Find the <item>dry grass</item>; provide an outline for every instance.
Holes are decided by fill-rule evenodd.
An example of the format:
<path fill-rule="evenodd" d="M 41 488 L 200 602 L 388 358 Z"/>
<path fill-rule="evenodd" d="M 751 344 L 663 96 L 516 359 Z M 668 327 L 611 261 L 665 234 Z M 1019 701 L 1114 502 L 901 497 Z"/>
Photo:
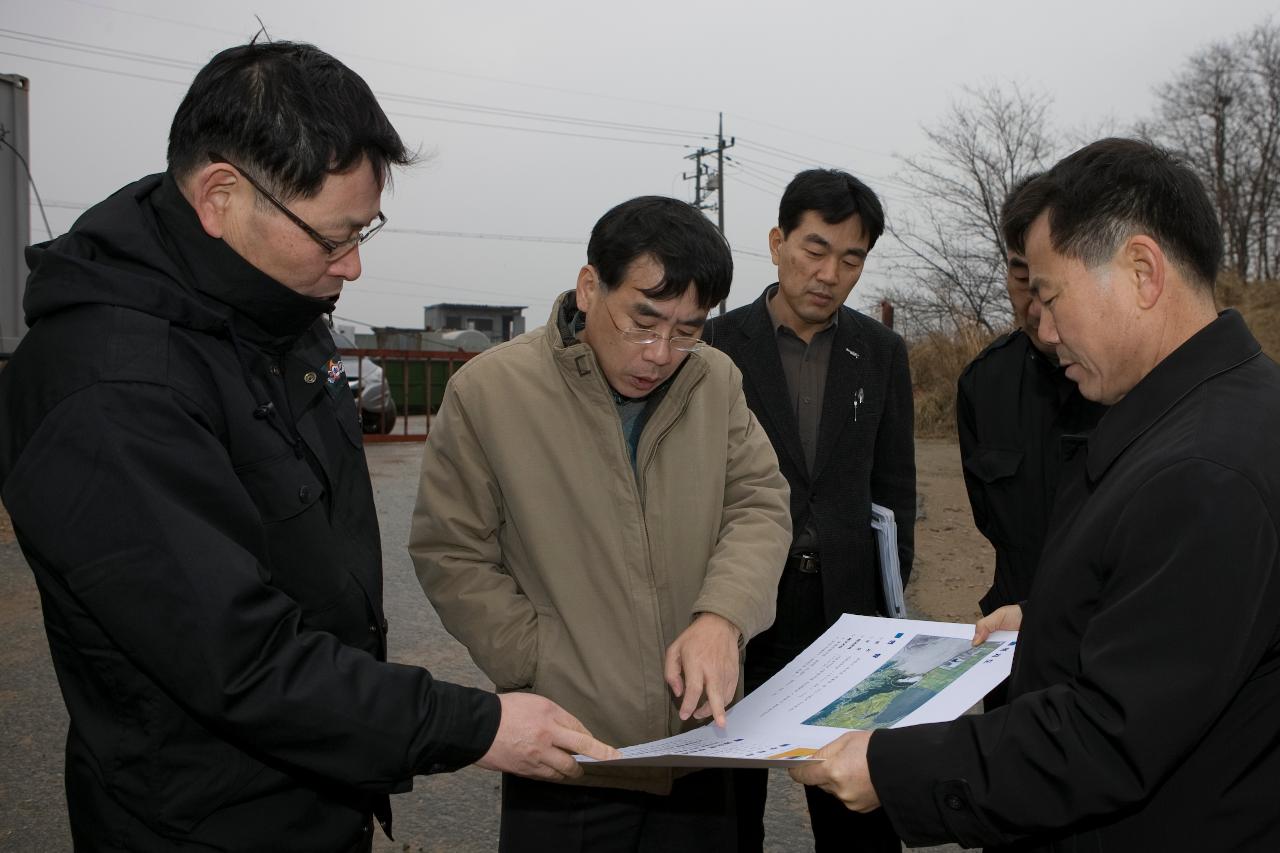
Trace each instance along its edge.
<path fill-rule="evenodd" d="M 954 439 L 956 383 L 967 364 L 992 340 L 993 336 L 973 327 L 952 336 L 933 333 L 918 340 L 911 344 L 909 354 L 912 375 L 915 410 L 915 430 L 917 437 Z"/>
<path fill-rule="evenodd" d="M 1216 292 L 1220 308 L 1232 307 L 1239 310 L 1266 353 L 1274 360 L 1280 361 L 1280 281 L 1259 282 L 1243 284 L 1233 280 L 1224 280 L 1219 282 Z"/>
<path fill-rule="evenodd" d="M 909 351 L 914 390 L 916 436 L 922 438 L 955 439 L 955 405 L 956 383 L 964 368 L 994 337 L 971 328 L 952 337 L 935 333 L 912 342 Z M 1224 278 L 1216 287 L 1218 306 L 1235 308 L 1241 312 L 1254 335 L 1271 358 L 1280 361 L 1280 281 L 1244 283 Z"/>

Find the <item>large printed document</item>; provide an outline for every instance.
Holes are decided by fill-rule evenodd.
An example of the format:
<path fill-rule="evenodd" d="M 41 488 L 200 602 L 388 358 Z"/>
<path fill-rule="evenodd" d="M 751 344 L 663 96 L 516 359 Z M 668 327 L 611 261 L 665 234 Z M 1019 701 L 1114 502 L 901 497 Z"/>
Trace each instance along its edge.
<path fill-rule="evenodd" d="M 781 671 L 730 709 L 723 729 L 712 724 L 673 737 L 620 749 L 623 758 L 598 763 L 629 765 L 709 767 L 760 767 L 797 765 L 847 731 L 903 726 L 956 719 L 1010 674 L 1017 632 L 997 632 L 980 646 L 972 647 L 973 625 L 846 615 Z M 579 762 L 596 763 L 578 755 Z"/>

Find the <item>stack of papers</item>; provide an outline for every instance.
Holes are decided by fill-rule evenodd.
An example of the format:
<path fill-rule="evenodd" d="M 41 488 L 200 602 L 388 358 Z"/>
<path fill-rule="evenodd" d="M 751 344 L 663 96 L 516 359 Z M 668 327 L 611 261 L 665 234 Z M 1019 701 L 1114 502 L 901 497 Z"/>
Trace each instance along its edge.
<path fill-rule="evenodd" d="M 906 618 L 906 612 L 897 543 L 897 529 L 893 511 L 880 505 L 872 503 L 872 525 L 875 534 L 878 550 L 882 592 L 886 608 L 886 615 L 895 618 Z"/>

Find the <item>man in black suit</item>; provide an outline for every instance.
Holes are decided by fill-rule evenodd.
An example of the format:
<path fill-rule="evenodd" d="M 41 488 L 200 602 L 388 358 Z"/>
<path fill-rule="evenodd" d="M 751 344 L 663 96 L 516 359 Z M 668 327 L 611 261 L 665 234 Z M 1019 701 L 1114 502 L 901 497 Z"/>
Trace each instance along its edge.
<path fill-rule="evenodd" d="M 900 568 L 905 582 L 912 566 L 915 489 L 912 393 L 906 348 L 902 338 L 877 322 L 843 306 L 885 224 L 878 197 L 862 182 L 842 171 L 814 169 L 798 174 L 783 193 L 777 226 L 769 232 L 769 248 L 780 277 L 755 302 L 709 322 L 704 338 L 730 356 L 742 372 L 747 403 L 769 435 L 790 488 L 794 541 L 780 583 L 775 624 L 750 642 L 746 651 L 745 688 L 752 691 L 786 665 L 844 613 L 874 614 L 885 612 L 870 517 L 872 502 L 891 508 L 897 520 Z M 900 843 L 883 814 L 857 815 L 815 787 L 806 790 L 816 849 L 900 851 Z M 767 770 L 737 771 L 740 850 L 762 850 Z"/>

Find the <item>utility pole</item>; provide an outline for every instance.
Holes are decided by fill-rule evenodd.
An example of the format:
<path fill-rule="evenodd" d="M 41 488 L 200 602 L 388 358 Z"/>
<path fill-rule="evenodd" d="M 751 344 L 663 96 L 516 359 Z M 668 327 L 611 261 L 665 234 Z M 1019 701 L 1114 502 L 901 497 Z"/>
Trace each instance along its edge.
<path fill-rule="evenodd" d="M 684 158 L 695 161 L 695 168 L 693 174 L 683 174 L 683 180 L 695 179 L 695 198 L 692 206 L 704 210 L 713 209 L 717 211 L 717 224 L 722 236 L 724 232 L 724 151 L 735 144 L 736 138 L 732 137 L 726 142 L 723 132 L 723 113 L 720 113 L 716 147 L 714 149 L 700 148 Z M 704 157 L 709 157 L 712 153 L 716 153 L 716 169 L 711 173 L 702 161 Z M 713 191 L 718 195 L 715 203 L 708 203 L 707 199 Z M 719 314 L 724 315 L 726 305 L 722 299 L 719 308 Z"/>
<path fill-rule="evenodd" d="M 24 259 L 24 248 L 30 244 L 30 177 L 27 167 L 29 148 L 28 98 L 30 85 L 27 78 L 14 74 L 0 74 L 0 355 L 13 353 L 26 330 L 22 305 L 28 271 Z"/>

